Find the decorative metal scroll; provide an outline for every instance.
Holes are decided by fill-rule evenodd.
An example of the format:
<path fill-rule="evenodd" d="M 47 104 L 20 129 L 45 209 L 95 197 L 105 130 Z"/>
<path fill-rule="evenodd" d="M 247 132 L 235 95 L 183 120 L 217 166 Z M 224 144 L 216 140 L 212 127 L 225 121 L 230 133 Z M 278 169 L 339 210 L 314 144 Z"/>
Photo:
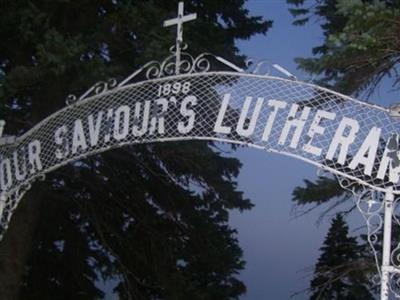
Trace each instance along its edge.
<path fill-rule="evenodd" d="M 371 283 L 375 286 L 381 285 L 381 299 L 388 299 L 390 291 L 396 298 L 400 298 L 400 241 L 396 238 L 392 240 L 391 235 L 398 236 L 400 229 L 400 196 L 395 197 L 387 203 L 387 196 L 388 190 L 386 193 L 372 189 L 337 174 L 337 179 L 342 188 L 350 192 L 357 208 L 365 222 L 367 231 L 366 239 L 372 251 L 373 257 L 377 272 L 371 279 Z M 386 241 L 382 237 L 386 231 L 391 233 Z M 385 243 L 387 243 L 387 249 L 385 254 Z M 388 262 L 384 263 L 386 255 Z M 386 215 L 391 219 L 387 220 Z M 387 273 L 385 279 L 385 270 Z M 385 223 L 389 221 L 389 225 Z"/>
<path fill-rule="evenodd" d="M 383 218 L 385 206 L 385 193 L 371 189 L 359 184 L 356 182 L 340 176 L 336 176 L 341 187 L 352 194 L 354 202 L 366 225 L 367 232 L 366 239 L 372 251 L 373 257 L 377 272 L 371 279 L 372 285 L 379 285 L 381 281 L 382 276 L 381 263 L 380 259 L 381 253 L 382 240 L 381 235 L 384 222 Z"/>

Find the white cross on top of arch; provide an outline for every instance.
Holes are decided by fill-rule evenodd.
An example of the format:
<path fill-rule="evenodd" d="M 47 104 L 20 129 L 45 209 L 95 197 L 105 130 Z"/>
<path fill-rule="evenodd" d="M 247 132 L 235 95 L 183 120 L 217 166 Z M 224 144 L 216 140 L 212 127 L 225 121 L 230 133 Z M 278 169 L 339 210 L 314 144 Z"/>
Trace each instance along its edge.
<path fill-rule="evenodd" d="M 177 25 L 177 37 L 176 39 L 177 43 L 182 43 L 183 39 L 183 23 L 191 21 L 196 19 L 197 18 L 197 14 L 195 13 L 187 15 L 184 15 L 184 2 L 179 2 L 178 7 L 178 16 L 175 18 L 164 21 L 164 27 L 167 27 Z"/>

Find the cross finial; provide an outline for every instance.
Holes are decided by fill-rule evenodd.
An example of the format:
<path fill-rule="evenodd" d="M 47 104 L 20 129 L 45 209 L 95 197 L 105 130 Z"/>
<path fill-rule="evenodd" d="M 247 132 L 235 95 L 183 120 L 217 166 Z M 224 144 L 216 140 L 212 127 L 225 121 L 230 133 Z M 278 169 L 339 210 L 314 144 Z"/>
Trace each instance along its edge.
<path fill-rule="evenodd" d="M 179 2 L 178 7 L 178 14 L 177 18 L 175 18 L 164 21 L 164 27 L 168 27 L 170 26 L 177 25 L 176 49 L 176 63 L 175 68 L 176 74 L 179 74 L 180 70 L 180 62 L 181 48 L 183 41 L 183 23 L 191 21 L 196 19 L 197 18 L 197 14 L 195 13 L 187 15 L 184 15 L 184 2 Z"/>

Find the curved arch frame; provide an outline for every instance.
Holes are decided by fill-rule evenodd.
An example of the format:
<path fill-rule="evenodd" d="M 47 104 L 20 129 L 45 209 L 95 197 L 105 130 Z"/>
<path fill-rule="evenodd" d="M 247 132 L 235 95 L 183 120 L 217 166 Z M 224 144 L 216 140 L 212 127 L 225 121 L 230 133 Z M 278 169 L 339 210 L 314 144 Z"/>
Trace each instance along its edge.
<path fill-rule="evenodd" d="M 207 73 L 201 73 L 178 75 L 171 76 L 164 78 L 151 79 L 114 88 L 84 99 L 62 109 L 38 123 L 38 124 L 21 136 L 16 138 L 15 142 L 11 146 L 17 148 L 15 145 L 21 144 L 33 134 L 42 128 L 57 116 L 68 114 L 74 108 L 80 107 L 88 103 L 95 101 L 100 98 L 105 98 L 116 93 L 150 84 L 154 84 L 177 81 L 192 78 L 201 78 L 207 76 L 230 76 L 237 80 L 244 78 L 250 78 L 267 81 L 276 81 L 290 85 L 296 85 L 327 93 L 335 96 L 357 106 L 365 107 L 373 111 L 379 111 L 389 116 L 389 110 L 379 106 L 357 100 L 350 97 L 313 84 L 290 80 L 278 77 L 232 72 L 209 72 Z M 18 190 L 23 185 L 28 184 L 38 177 L 55 170 L 71 162 L 115 148 L 130 144 L 160 142 L 201 139 L 240 144 L 296 158 L 316 166 L 330 172 L 347 178 L 360 184 L 381 192 L 386 190 L 384 187 L 376 186 L 358 177 L 334 168 L 330 166 L 295 152 L 282 149 L 277 149 L 243 140 L 239 140 L 232 138 L 211 136 L 187 135 L 186 136 L 168 137 L 156 137 L 142 141 L 126 141 L 103 147 L 103 148 L 89 151 L 64 159 L 52 166 L 44 169 L 20 183 L 13 188 L 8 190 L 3 189 L 3 193 L 11 194 Z M 4 145 L 0 147 L 0 155 L 4 154 L 1 149 L 5 147 L 9 149 L 11 145 Z M 395 189 L 393 194 L 400 194 L 400 190 Z"/>

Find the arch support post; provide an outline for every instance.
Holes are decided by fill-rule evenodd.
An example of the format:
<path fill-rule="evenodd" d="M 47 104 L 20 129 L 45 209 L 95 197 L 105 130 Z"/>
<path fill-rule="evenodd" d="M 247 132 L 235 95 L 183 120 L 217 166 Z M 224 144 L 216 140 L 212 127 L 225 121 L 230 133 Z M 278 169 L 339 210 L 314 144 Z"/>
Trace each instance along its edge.
<path fill-rule="evenodd" d="M 389 300 L 389 294 L 390 274 L 393 270 L 391 263 L 391 242 L 392 226 L 393 208 L 394 196 L 392 186 L 386 190 L 385 196 L 384 211 L 384 220 L 383 243 L 382 256 L 381 279 L 381 293 L 380 300 Z"/>

